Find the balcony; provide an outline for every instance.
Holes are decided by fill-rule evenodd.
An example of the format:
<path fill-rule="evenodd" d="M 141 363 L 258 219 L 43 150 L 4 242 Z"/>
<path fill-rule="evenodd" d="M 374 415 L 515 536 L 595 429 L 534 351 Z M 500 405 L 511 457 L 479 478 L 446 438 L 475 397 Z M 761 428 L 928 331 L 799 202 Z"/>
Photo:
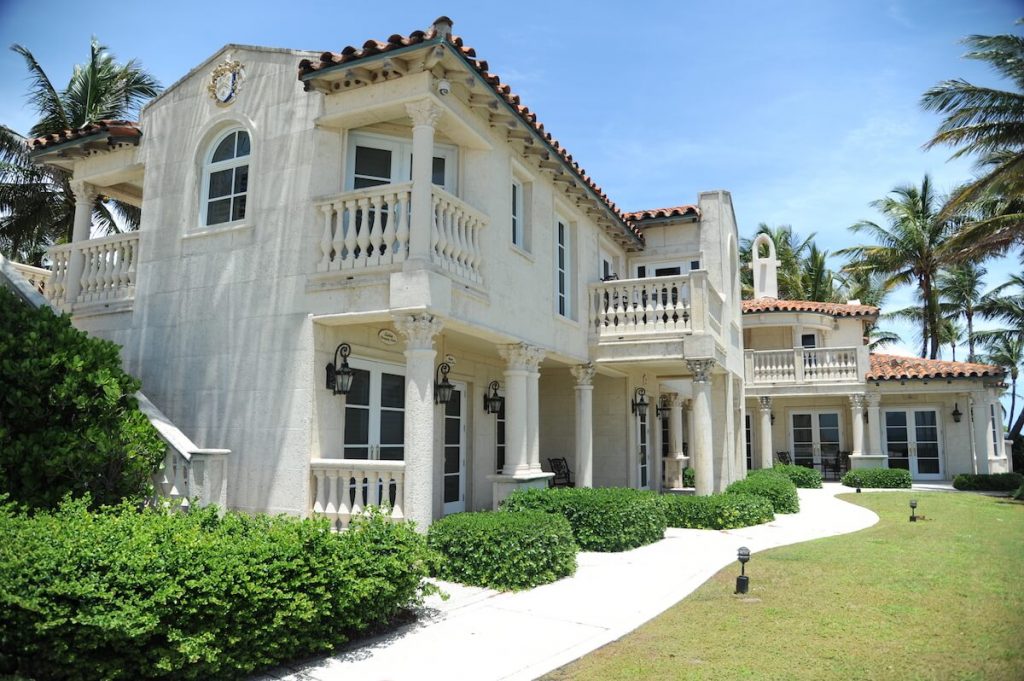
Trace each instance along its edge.
<path fill-rule="evenodd" d="M 140 232 L 132 232 L 55 246 L 47 253 L 51 263 L 51 276 L 45 291 L 46 297 L 56 306 L 64 310 L 86 307 L 94 307 L 100 310 L 112 308 L 119 310 L 128 308 L 134 298 Z M 80 258 L 81 272 L 77 282 L 73 282 L 76 257 Z"/>
<path fill-rule="evenodd" d="M 320 256 L 316 271 L 325 275 L 336 272 L 351 275 L 356 272 L 388 271 L 412 257 L 412 210 L 413 182 L 407 182 L 360 189 L 317 200 L 315 205 L 323 220 L 323 227 L 318 245 Z M 426 254 L 436 266 L 455 277 L 475 285 L 483 285 L 480 233 L 487 226 L 488 218 L 458 198 L 437 186 L 431 186 L 430 236 Z"/>
<path fill-rule="evenodd" d="M 866 370 L 866 355 L 862 358 L 862 348 L 852 347 L 830 348 L 797 348 L 793 349 L 760 351 L 747 350 L 745 354 L 745 380 L 749 386 L 863 383 Z"/>

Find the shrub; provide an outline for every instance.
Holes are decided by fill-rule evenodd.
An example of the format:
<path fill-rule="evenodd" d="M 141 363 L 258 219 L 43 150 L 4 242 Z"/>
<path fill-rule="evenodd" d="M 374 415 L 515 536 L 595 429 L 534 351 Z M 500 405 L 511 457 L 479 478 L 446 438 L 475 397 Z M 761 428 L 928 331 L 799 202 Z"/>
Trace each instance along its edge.
<path fill-rule="evenodd" d="M 551 582 L 575 573 L 577 547 L 571 528 L 564 517 L 539 511 L 497 512 L 459 513 L 445 517 L 432 525 L 428 533 L 428 546 L 442 556 L 435 574 L 438 578 L 462 583 L 505 590 L 517 590 Z"/>
<path fill-rule="evenodd" d="M 230 679 L 246 677 L 258 669 L 332 649 L 359 632 L 389 621 L 401 609 L 420 603 L 431 554 L 411 525 L 392 523 L 378 513 L 355 521 L 346 533 L 332 534 L 327 521 L 226 513 L 222 519 L 210 508 L 179 514 L 135 510 L 127 504 L 90 513 L 86 499 L 65 502 L 57 510 L 28 515 L 0 507 L 0 673 L 39 679 Z"/>
<path fill-rule="evenodd" d="M 688 467 L 683 470 L 682 481 L 682 486 L 685 488 L 691 488 L 695 487 L 695 472 L 692 467 Z"/>
<path fill-rule="evenodd" d="M 662 498 L 669 527 L 700 529 L 730 529 L 750 526 L 772 521 L 774 517 L 771 503 L 763 497 L 740 493 L 697 496 L 674 494 L 666 495 Z"/>
<path fill-rule="evenodd" d="M 904 469 L 865 468 L 852 470 L 846 473 L 841 481 L 844 486 L 866 488 L 911 488 L 911 477 L 909 471 Z"/>
<path fill-rule="evenodd" d="M 509 511 L 539 510 L 564 516 L 568 520 L 580 549 L 591 551 L 620 551 L 634 548 L 663 539 L 666 526 L 665 514 L 657 493 L 627 488 L 550 488 L 515 491 L 501 503 L 502 510 Z"/>
<path fill-rule="evenodd" d="M 793 465 L 777 464 L 772 468 L 763 470 L 770 470 L 785 476 L 789 478 L 798 488 L 822 488 L 822 475 L 818 470 L 803 466 Z"/>
<path fill-rule="evenodd" d="M 1013 500 L 1024 500 L 1024 483 L 1016 491 L 1012 496 Z"/>
<path fill-rule="evenodd" d="M 152 475 L 164 457 L 165 446 L 132 397 L 140 383 L 122 370 L 116 344 L 91 337 L 72 327 L 69 316 L 57 316 L 48 308 L 32 308 L 0 286 L 0 444 L 0 490 L 8 493 L 12 500 L 34 507 L 53 508 L 68 493 L 76 497 L 90 495 L 96 505 L 117 503 L 124 499 L 140 500 L 150 495 Z"/>
<path fill-rule="evenodd" d="M 775 513 L 795 513 L 799 511 L 799 499 L 796 486 L 789 478 L 780 473 L 774 472 L 770 469 L 751 472 L 746 479 L 734 482 L 726 488 L 726 493 L 736 493 L 749 494 L 765 498 L 770 502 Z"/>
<path fill-rule="evenodd" d="M 1012 491 L 1024 484 L 1024 474 L 1012 473 L 986 474 L 958 474 L 953 481 L 953 487 L 958 490 Z"/>

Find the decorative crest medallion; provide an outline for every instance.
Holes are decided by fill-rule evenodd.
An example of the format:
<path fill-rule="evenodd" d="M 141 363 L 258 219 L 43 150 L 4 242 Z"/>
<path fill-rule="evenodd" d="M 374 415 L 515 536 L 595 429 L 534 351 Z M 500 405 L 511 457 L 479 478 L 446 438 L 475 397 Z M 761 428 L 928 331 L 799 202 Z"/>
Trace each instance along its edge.
<path fill-rule="evenodd" d="M 234 102 L 238 94 L 244 75 L 244 68 L 241 62 L 230 59 L 215 68 L 211 74 L 208 90 L 211 96 L 218 105 L 227 106 Z"/>

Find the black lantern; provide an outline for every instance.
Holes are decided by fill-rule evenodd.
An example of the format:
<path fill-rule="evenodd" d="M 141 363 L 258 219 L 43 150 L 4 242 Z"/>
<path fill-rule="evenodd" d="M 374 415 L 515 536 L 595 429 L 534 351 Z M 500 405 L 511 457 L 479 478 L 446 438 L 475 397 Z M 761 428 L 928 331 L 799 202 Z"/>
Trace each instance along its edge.
<path fill-rule="evenodd" d="M 958 403 L 955 403 L 954 409 L 952 413 L 952 417 L 955 423 L 960 423 L 963 415 L 961 411 L 960 411 L 958 407 Z"/>
<path fill-rule="evenodd" d="M 668 420 L 671 411 L 670 400 L 667 395 L 662 395 L 659 400 L 659 404 L 656 410 L 658 418 L 662 420 Z"/>
<path fill-rule="evenodd" d="M 504 402 L 504 398 L 498 394 L 499 382 L 495 380 L 488 385 L 488 392 L 485 392 L 483 400 L 485 413 L 492 414 L 498 414 L 501 410 Z"/>
<path fill-rule="evenodd" d="M 748 593 L 749 587 L 749 578 L 745 574 L 745 565 L 750 559 L 751 554 L 749 548 L 745 547 L 739 547 L 737 554 L 738 559 L 741 564 L 741 575 L 737 577 L 736 588 L 736 594 L 744 594 Z"/>
<path fill-rule="evenodd" d="M 346 395 L 350 392 L 354 376 L 354 372 L 350 367 L 347 360 L 351 351 L 350 345 L 342 342 L 336 349 L 333 362 L 326 365 L 326 388 L 336 395 Z"/>
<path fill-rule="evenodd" d="M 774 425 L 776 418 L 774 412 L 771 412 L 770 417 L 770 424 L 773 425 Z"/>
<path fill-rule="evenodd" d="M 451 398 L 454 386 L 449 380 L 448 376 L 451 368 L 449 364 L 446 362 L 439 365 L 435 373 L 434 398 L 436 404 L 447 404 Z"/>
<path fill-rule="evenodd" d="M 636 388 L 632 404 L 632 410 L 634 414 L 638 414 L 648 408 L 649 404 L 648 400 L 646 396 L 646 392 L 644 388 Z"/>
<path fill-rule="evenodd" d="M 917 504 L 917 500 L 911 499 L 909 503 L 911 510 L 911 515 L 909 519 L 910 522 L 917 522 L 916 512 Z"/>

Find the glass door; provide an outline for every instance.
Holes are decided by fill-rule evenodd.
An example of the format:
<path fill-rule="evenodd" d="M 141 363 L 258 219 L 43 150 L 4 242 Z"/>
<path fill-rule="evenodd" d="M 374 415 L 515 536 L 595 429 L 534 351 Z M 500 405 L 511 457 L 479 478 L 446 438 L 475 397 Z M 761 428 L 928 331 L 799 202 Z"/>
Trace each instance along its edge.
<path fill-rule="evenodd" d="M 351 389 L 345 400 L 343 459 L 391 460 L 404 460 L 404 418 L 405 378 L 399 367 L 356 359 L 350 359 L 354 374 Z"/>
<path fill-rule="evenodd" d="M 792 415 L 792 426 L 793 464 L 810 467 L 814 467 L 814 423 L 812 414 L 801 413 Z"/>
<path fill-rule="evenodd" d="M 465 511 L 466 425 L 466 410 L 465 385 L 456 383 L 449 401 L 444 406 L 444 444 L 443 493 L 443 515 Z"/>
<path fill-rule="evenodd" d="M 649 489 L 649 445 L 648 410 L 644 409 L 639 412 L 636 419 L 638 431 L 637 433 L 638 451 L 638 481 L 640 489 Z"/>
<path fill-rule="evenodd" d="M 885 437 L 889 468 L 897 468 L 909 470 L 913 479 L 942 479 L 941 447 L 939 439 L 937 410 L 932 409 L 885 410 Z"/>
<path fill-rule="evenodd" d="M 824 411 L 809 411 L 791 414 L 791 441 L 793 445 L 793 464 L 814 468 L 822 466 L 822 461 L 831 462 L 837 457 L 841 448 L 840 417 L 838 412 Z"/>

